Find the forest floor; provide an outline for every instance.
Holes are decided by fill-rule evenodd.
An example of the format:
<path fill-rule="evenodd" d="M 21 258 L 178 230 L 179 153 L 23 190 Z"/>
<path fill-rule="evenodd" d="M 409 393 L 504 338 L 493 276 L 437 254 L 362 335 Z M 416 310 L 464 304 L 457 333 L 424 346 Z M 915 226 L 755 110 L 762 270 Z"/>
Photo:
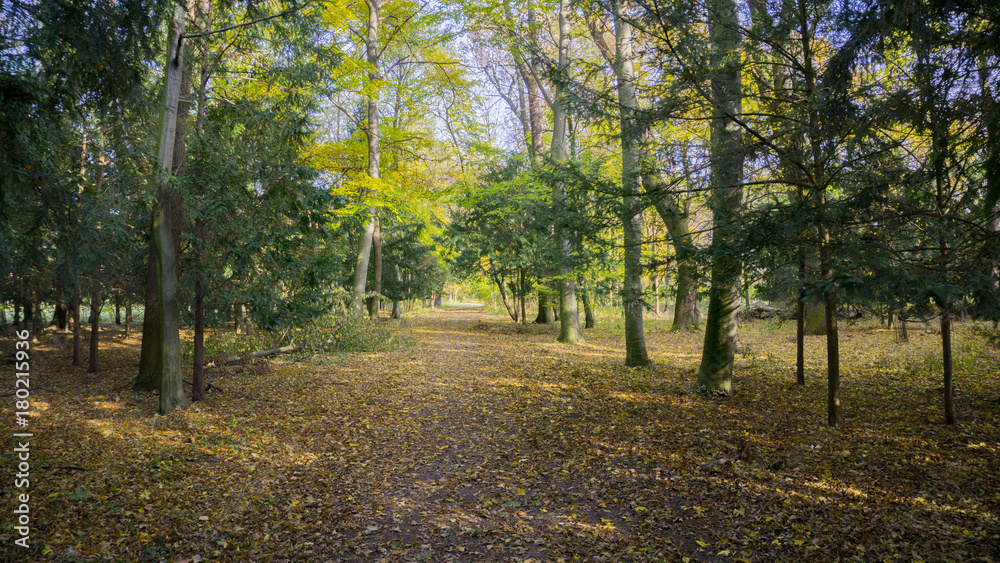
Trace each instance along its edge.
<path fill-rule="evenodd" d="M 794 324 L 758 320 L 741 327 L 735 397 L 708 400 L 692 392 L 702 335 L 669 333 L 663 320 L 646 323 L 653 367 L 623 368 L 621 325 L 608 318 L 578 347 L 554 343 L 557 327 L 521 326 L 470 308 L 425 314 L 396 325 L 398 349 L 385 353 L 290 358 L 210 370 L 208 398 L 189 409 L 157 417 L 155 396 L 133 393 L 128 386 L 138 360 L 138 338 L 111 337 L 104 352 L 105 371 L 96 377 L 69 365 L 66 337 L 48 334 L 32 351 L 31 479 L 27 490 L 11 487 L 15 465 L 8 437 L 2 458 L 0 561 L 711 561 L 995 561 L 1000 559 L 1000 391 L 998 354 L 969 323 L 958 323 L 955 339 L 957 426 L 943 425 L 938 334 L 918 324 L 905 344 L 871 322 L 842 326 L 843 423 L 836 431 L 826 427 L 823 336 L 807 338 L 807 384 L 794 385 Z M 13 545 L 14 493 L 30 493 L 30 550 Z M 13 421 L 14 396 L 0 401 L 0 420 Z M 2 369 L 3 394 L 14 391 L 12 367 Z"/>

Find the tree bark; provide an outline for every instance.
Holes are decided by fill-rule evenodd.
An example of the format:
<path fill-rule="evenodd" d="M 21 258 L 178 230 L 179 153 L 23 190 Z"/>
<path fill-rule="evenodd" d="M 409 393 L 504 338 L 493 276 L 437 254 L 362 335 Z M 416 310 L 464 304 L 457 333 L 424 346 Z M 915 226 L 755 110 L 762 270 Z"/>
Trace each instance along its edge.
<path fill-rule="evenodd" d="M 205 306 L 204 302 L 205 288 L 203 272 L 205 266 L 204 245 L 199 245 L 195 249 L 197 266 L 195 273 L 193 365 L 192 386 L 192 401 L 200 401 L 204 399 L 205 387 L 204 366 L 205 314 Z M 199 84 L 197 92 L 197 108 L 195 132 L 199 141 L 204 138 L 204 128 L 207 98 L 206 88 L 210 77 L 210 46 L 208 36 L 202 38 L 200 43 L 201 59 Z M 212 9 L 211 0 L 197 0 L 197 16 L 200 33 L 208 32 L 212 26 Z M 203 173 L 203 160 L 200 147 L 195 158 L 194 174 L 199 188 L 199 195 L 206 195 L 201 180 Z M 205 223 L 200 217 L 194 221 L 194 232 L 197 239 L 203 241 L 205 237 Z"/>
<path fill-rule="evenodd" d="M 54 319 L 57 329 L 61 332 L 68 332 L 68 312 L 65 304 L 63 301 L 62 297 L 58 297 L 55 308 Z M 62 293 L 62 289 L 57 287 L 57 292 L 61 295 Z"/>
<path fill-rule="evenodd" d="M 381 238 L 380 223 L 379 218 L 375 215 L 374 220 L 373 243 L 372 251 L 374 264 L 372 277 L 373 285 L 373 291 L 380 296 L 372 296 L 368 302 L 368 311 L 370 318 L 377 319 L 380 311 L 382 287 L 382 277 L 383 271 Z"/>
<path fill-rule="evenodd" d="M 654 299 L 654 314 L 658 317 L 662 316 L 660 289 L 660 277 L 659 272 L 654 269 L 650 276 L 650 282 L 652 286 Z"/>
<path fill-rule="evenodd" d="M 697 290 L 698 286 L 697 269 L 693 262 L 694 248 L 689 226 L 687 204 L 681 205 L 658 170 L 652 149 L 648 126 L 636 120 L 634 124 L 636 128 L 635 135 L 639 140 L 634 148 L 639 160 L 641 184 L 665 226 L 675 250 L 676 261 L 678 265 L 677 284 L 678 290 L 675 298 L 673 330 L 693 330 L 700 321 L 697 310 Z M 616 30 L 616 49 L 612 50 L 606 43 L 600 30 L 593 20 L 587 16 L 587 22 L 591 35 L 601 54 L 612 68 L 618 83 L 628 85 L 623 93 L 619 85 L 619 97 L 621 106 L 638 109 L 639 105 L 635 91 L 631 60 L 627 68 L 618 61 L 617 35 L 620 31 L 617 24 L 621 21 L 620 3 L 613 5 Z M 686 181 L 691 182 L 687 164 L 687 145 L 682 149 Z M 620 101 L 622 94 L 626 96 L 625 102 Z M 614 307 L 613 294 L 611 300 Z"/>
<path fill-rule="evenodd" d="M 142 327 L 142 338 L 138 374 L 133 383 L 133 390 L 141 392 L 151 392 L 159 388 L 159 368 L 161 354 L 159 328 L 159 301 L 157 295 L 157 285 L 155 261 L 151 243 L 149 260 L 147 267 L 146 281 L 144 299 L 145 306 Z"/>
<path fill-rule="evenodd" d="M 839 337 L 836 311 L 838 302 L 833 280 L 833 268 L 831 262 L 831 236 L 826 214 L 828 180 L 825 175 L 824 162 L 822 154 L 823 137 L 820 129 L 819 102 L 816 98 L 816 73 L 814 63 L 809 7 L 804 0 L 798 0 L 799 38 L 801 44 L 804 97 L 808 104 L 808 134 L 810 163 L 808 167 L 809 181 L 812 192 L 811 196 L 816 204 L 816 221 L 819 243 L 819 267 L 822 271 L 821 276 L 827 283 L 824 294 L 827 353 L 828 400 L 828 426 L 838 426 L 841 416 L 840 394 Z M 808 253 L 805 257 L 807 272 L 811 267 Z M 805 315 L 808 326 L 809 306 L 807 302 Z"/>
<path fill-rule="evenodd" d="M 620 110 L 620 133 L 622 156 L 622 180 L 623 198 L 621 206 L 621 218 L 624 234 L 623 240 L 624 276 L 622 294 L 624 314 L 626 357 L 625 362 L 627 366 L 644 366 L 650 363 L 644 338 L 643 317 L 642 218 L 642 159 L 641 155 L 642 127 L 638 122 L 638 105 L 635 91 L 631 27 L 623 18 L 621 0 L 615 0 L 613 4 L 615 35 L 615 70 Z"/>
<path fill-rule="evenodd" d="M 547 288 L 544 287 L 541 279 L 538 279 L 539 287 L 537 292 L 538 298 L 538 312 L 534 321 L 535 324 L 550 324 L 552 321 L 550 315 L 549 297 L 547 292 Z"/>
<path fill-rule="evenodd" d="M 177 293 L 177 266 L 171 217 L 170 201 L 175 194 L 169 178 L 172 173 L 174 146 L 177 135 L 178 107 L 184 70 L 184 60 L 181 50 L 181 37 L 186 22 L 183 8 L 176 6 L 168 38 L 168 54 L 166 65 L 165 111 L 163 115 L 158 160 L 161 171 L 158 208 L 154 217 L 153 236 L 156 261 L 157 292 L 160 309 L 159 321 L 161 354 L 159 370 L 160 395 L 159 414 L 167 414 L 175 408 L 186 408 L 190 403 L 184 393 L 181 371 Z"/>
<path fill-rule="evenodd" d="M 687 256 L 678 259 L 677 272 L 677 292 L 675 298 L 673 319 L 671 329 L 673 331 L 690 331 L 696 329 L 700 322 L 700 317 L 697 304 L 697 277 L 695 273 L 696 269 Z M 675 252 L 678 247 L 675 243 Z"/>
<path fill-rule="evenodd" d="M 709 0 L 708 4 L 713 114 L 711 126 L 711 204 L 713 215 L 711 282 L 708 317 L 706 322 L 703 352 L 696 385 L 705 394 L 731 395 L 740 295 L 741 259 L 736 251 L 738 233 L 742 210 L 744 154 L 741 131 L 735 120 L 742 112 L 741 55 L 738 11 L 734 0 Z"/>
<path fill-rule="evenodd" d="M 529 134 L 526 143 L 530 161 L 535 166 L 544 149 L 543 132 L 543 112 L 540 88 L 541 87 L 532 71 L 530 60 L 525 60 L 522 54 L 523 40 L 512 33 L 509 37 L 511 41 L 511 54 L 514 61 L 516 71 L 521 80 L 527 93 L 526 100 L 528 108 L 527 122 Z M 533 45 L 538 45 L 538 29 L 534 21 L 534 10 L 529 8 L 527 16 L 529 31 L 528 44 Z M 516 21 L 508 2 L 504 7 L 508 21 Z"/>
<path fill-rule="evenodd" d="M 820 336 L 825 335 L 827 330 L 825 320 L 825 304 L 816 302 L 806 302 L 804 316 L 804 334 L 809 335 Z"/>
<path fill-rule="evenodd" d="M 156 229 L 155 224 L 159 208 L 153 210 L 145 293 L 139 369 L 132 388 L 137 391 L 155 391 L 161 387 L 161 370 L 163 362 L 162 343 L 159 290 L 160 279 L 157 274 Z M 183 71 L 183 60 L 181 42 L 171 43 L 171 48 L 176 49 L 177 67 L 175 74 L 179 80 L 177 99 L 173 109 L 165 111 L 163 117 L 163 128 L 167 125 L 168 117 L 173 122 L 169 154 L 162 154 L 158 156 L 169 158 L 169 171 L 176 175 L 181 175 L 186 153 L 185 144 L 187 129 L 186 117 L 189 111 L 192 82 L 189 73 Z M 167 206 L 167 215 L 173 243 L 174 258 L 180 254 L 180 235 L 183 212 L 183 202 L 179 191 L 171 190 L 164 193 L 161 189 L 157 206 Z M 164 152 L 166 147 L 160 146 L 160 153 Z M 161 146 L 164 141 L 161 130 Z M 168 78 L 171 69 L 168 65 Z"/>
<path fill-rule="evenodd" d="M 367 129 L 368 175 L 374 184 L 380 178 L 379 95 L 374 85 L 380 80 L 378 38 L 380 0 L 366 0 L 368 15 L 365 44 L 367 60 L 371 68 L 368 78 L 372 89 L 368 99 L 367 116 L 368 120 Z M 366 292 L 366 282 L 376 222 L 376 209 L 368 208 L 369 218 L 359 243 L 353 286 L 353 310 L 355 315 L 360 317 L 364 312 L 363 297 Z M 360 197 L 364 197 L 365 193 L 361 193 Z"/>
<path fill-rule="evenodd" d="M 581 296 L 584 307 L 585 315 L 585 329 L 595 328 L 595 317 L 591 302 L 589 290 L 583 277 L 581 275 L 578 279 L 581 290 Z"/>
<path fill-rule="evenodd" d="M 559 317 L 560 327 L 559 342 L 575 344 L 583 341 L 579 320 L 579 313 L 576 295 L 575 282 L 570 262 L 572 254 L 572 245 L 568 235 L 559 232 L 557 236 L 560 247 L 560 254 L 558 267 L 559 279 Z M 551 157 L 554 162 L 561 163 L 567 159 L 567 123 L 568 109 L 566 104 L 564 87 L 557 83 L 554 93 L 553 116 L 554 121 L 551 148 Z M 569 66 L 570 28 L 569 19 L 571 9 L 569 0 L 560 0 L 558 17 L 559 27 L 558 62 L 560 71 L 568 74 Z M 553 189 L 553 203 L 560 208 L 566 208 L 565 186 L 557 179 Z"/>
<path fill-rule="evenodd" d="M 840 392 L 839 346 L 838 323 L 836 315 L 837 300 L 829 296 L 825 302 L 825 311 L 827 335 L 828 381 L 828 426 L 835 427 L 839 424 L 841 416 Z"/>
<path fill-rule="evenodd" d="M 130 337 L 132 328 L 132 305 L 130 297 L 126 297 L 124 303 L 125 310 L 124 329 L 124 338 L 127 339 Z"/>

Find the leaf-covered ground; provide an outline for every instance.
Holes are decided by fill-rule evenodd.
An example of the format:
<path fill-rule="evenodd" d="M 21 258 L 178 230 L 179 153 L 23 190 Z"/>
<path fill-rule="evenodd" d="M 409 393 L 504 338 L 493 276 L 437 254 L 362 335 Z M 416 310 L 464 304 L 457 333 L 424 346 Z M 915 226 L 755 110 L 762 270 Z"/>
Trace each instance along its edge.
<path fill-rule="evenodd" d="M 953 428 L 942 424 L 937 335 L 918 324 L 909 344 L 895 343 L 892 332 L 865 325 L 842 327 L 844 421 L 839 430 L 825 428 L 824 337 L 810 337 L 808 385 L 794 386 L 794 325 L 759 321 L 741 328 L 736 397 L 708 400 L 690 392 L 700 352 L 700 334 L 672 334 L 658 320 L 647 324 L 653 368 L 624 369 L 621 337 L 610 319 L 578 348 L 556 344 L 554 327 L 519 327 L 499 318 L 467 310 L 434 313 L 406 322 L 399 337 L 416 343 L 393 352 L 341 357 L 316 356 L 210 370 L 208 399 L 184 412 L 154 417 L 155 399 L 127 389 L 138 355 L 138 338 L 113 341 L 105 354 L 106 372 L 94 377 L 70 366 L 64 336 L 51 334 L 35 351 L 32 432 L 32 550 L 27 554 L 12 545 L 12 448 L 4 447 L 0 560 L 75 561 L 933 561 L 993 561 L 1000 557 L 1000 390 L 997 353 L 964 324 L 956 336 L 956 398 L 960 422 Z M 12 421 L 13 397 L 3 398 L 1 420 Z M 3 368 L 4 388 L 13 391 L 12 368 Z"/>

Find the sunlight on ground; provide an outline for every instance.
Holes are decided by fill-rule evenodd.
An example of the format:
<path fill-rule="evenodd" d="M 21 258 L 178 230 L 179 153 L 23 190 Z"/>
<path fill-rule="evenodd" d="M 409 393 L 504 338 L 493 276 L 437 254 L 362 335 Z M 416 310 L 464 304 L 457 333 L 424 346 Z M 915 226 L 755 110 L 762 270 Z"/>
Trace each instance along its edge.
<path fill-rule="evenodd" d="M 698 335 L 655 331 L 647 336 L 654 366 L 633 370 L 622 366 L 621 333 L 588 333 L 588 343 L 577 347 L 555 344 L 555 326 L 508 333 L 503 323 L 484 323 L 473 313 L 441 312 L 418 319 L 408 333 L 421 344 L 402 352 L 277 360 L 274 371 L 239 365 L 211 370 L 208 400 L 165 417 L 155 416 L 155 396 L 129 392 L 134 360 L 136 341 L 106 355 L 108 371 L 97 378 L 86 378 L 57 351 L 49 352 L 40 384 L 54 392 L 33 403 L 32 460 L 37 453 L 39 468 L 37 529 L 50 557 L 78 560 L 110 553 L 124 561 L 162 552 L 179 561 L 201 552 L 216 560 L 401 560 L 567 560 L 590 553 L 632 554 L 633 560 L 849 560 L 982 558 L 1000 543 L 995 475 L 1000 474 L 995 350 L 979 343 L 970 329 L 956 330 L 956 399 L 962 423 L 954 428 L 940 425 L 939 336 L 914 329 L 910 344 L 894 343 L 892 334 L 864 325 L 843 327 L 843 427 L 826 429 L 822 336 L 806 341 L 811 367 L 804 388 L 793 385 L 794 347 L 788 324 L 752 323 L 740 331 L 736 397 L 708 400 L 691 393 L 701 345 Z"/>

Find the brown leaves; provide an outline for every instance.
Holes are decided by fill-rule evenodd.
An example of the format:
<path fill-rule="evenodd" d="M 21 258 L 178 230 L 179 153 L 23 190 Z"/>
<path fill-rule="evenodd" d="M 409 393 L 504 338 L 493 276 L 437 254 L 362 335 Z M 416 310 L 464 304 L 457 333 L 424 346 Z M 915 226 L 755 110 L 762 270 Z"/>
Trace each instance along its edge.
<path fill-rule="evenodd" d="M 57 392 L 38 395 L 38 455 L 36 559 L 200 560 L 308 560 L 571 561 L 575 559 L 722 561 L 935 559 L 993 557 L 998 541 L 996 477 L 1000 472 L 994 353 L 961 331 L 956 346 L 969 354 L 957 378 L 963 423 L 953 429 L 937 423 L 937 381 L 928 343 L 895 344 L 881 331 L 853 328 L 843 347 L 845 424 L 835 432 L 824 427 L 824 386 L 817 363 L 804 388 L 791 386 L 794 348 L 786 342 L 788 328 L 760 322 L 742 331 L 736 397 L 707 400 L 689 391 L 700 344 L 694 336 L 662 332 L 653 320 L 648 343 L 656 364 L 647 370 L 621 367 L 620 333 L 590 333 L 586 346 L 555 345 L 553 328 L 517 333 L 478 313 L 439 313 L 417 320 L 407 333 L 420 344 L 406 351 L 274 363 L 275 372 L 230 367 L 212 376 L 223 390 L 188 411 L 152 417 L 154 398 L 121 390 L 130 377 L 134 347 L 109 351 L 122 367 L 87 385 L 53 353 L 43 384 Z"/>

